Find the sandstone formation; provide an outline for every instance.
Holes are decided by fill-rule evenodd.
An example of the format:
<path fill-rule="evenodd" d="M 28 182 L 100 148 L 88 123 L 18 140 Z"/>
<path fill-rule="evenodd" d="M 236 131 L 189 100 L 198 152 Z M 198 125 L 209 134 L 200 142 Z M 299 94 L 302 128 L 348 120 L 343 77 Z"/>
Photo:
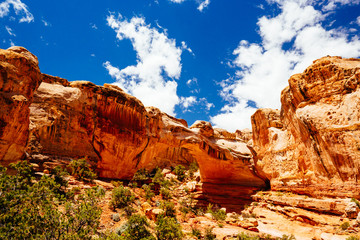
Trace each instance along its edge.
<path fill-rule="evenodd" d="M 360 114 L 359 110 L 360 98 L 359 82 L 360 78 L 360 59 L 343 59 L 339 57 L 324 57 L 316 61 L 301 74 L 293 75 L 289 80 L 289 86 L 282 91 L 281 98 L 282 107 L 281 111 L 268 109 L 260 109 L 252 117 L 254 147 L 256 154 L 255 159 L 258 170 L 264 173 L 267 178 L 271 180 L 272 189 L 284 189 L 321 195 L 359 197 L 357 185 L 359 180 L 360 148 Z"/>
<path fill-rule="evenodd" d="M 250 151 L 243 142 L 230 139 L 213 137 L 214 131 L 210 123 L 204 122 L 197 122 L 188 129 L 186 121 L 174 118 L 153 107 L 145 108 L 140 101 L 124 92 L 118 87 L 111 85 L 97 86 L 89 82 L 77 81 L 69 83 L 65 80 L 61 80 L 47 76 L 47 80 L 42 83 L 35 94 L 34 101 L 31 106 L 30 125 L 31 134 L 29 148 L 29 152 L 34 159 L 44 155 L 53 158 L 77 158 L 86 157 L 96 163 L 98 172 L 100 177 L 120 179 L 131 179 L 134 173 L 141 168 L 146 168 L 150 170 L 157 167 L 175 166 L 179 164 L 187 165 L 194 161 L 199 164 L 203 186 L 203 191 L 211 200 L 225 204 L 242 205 L 241 199 L 250 199 L 250 195 L 257 190 L 266 188 L 265 180 L 258 176 L 253 164 Z M 240 200 L 234 203 L 234 198 Z"/>
<path fill-rule="evenodd" d="M 360 79 L 360 61 L 355 59 L 344 59 L 337 57 L 327 57 L 317 60 L 303 73 L 292 76 L 289 81 L 289 86 L 283 90 L 281 97 L 282 110 L 260 109 L 252 116 L 252 131 L 247 129 L 231 133 L 223 129 L 213 128 L 209 122 L 197 121 L 189 128 L 185 120 L 174 118 L 153 107 L 146 107 L 137 99 L 127 94 L 117 86 L 106 84 L 102 87 L 86 81 L 71 81 L 41 73 L 38 67 L 37 58 L 25 49 L 20 47 L 14 47 L 7 50 L 0 50 L 0 162 L 12 162 L 22 158 L 27 152 L 28 158 L 42 167 L 85 157 L 95 166 L 100 177 L 129 180 L 139 168 L 145 168 L 150 170 L 158 166 L 162 168 L 180 164 L 187 165 L 195 161 L 199 164 L 202 186 L 196 186 L 198 197 L 219 203 L 233 210 L 251 200 L 251 195 L 261 189 L 285 190 L 315 196 L 342 196 L 359 198 L 360 189 L 358 185 L 360 157 L 360 89 L 358 88 Z"/>
<path fill-rule="evenodd" d="M 152 169 L 157 166 L 161 167 L 174 166 L 181 164 L 186 165 L 197 161 L 201 172 L 202 192 L 213 201 L 241 205 L 244 199 L 249 200 L 252 193 L 267 186 L 267 180 L 258 174 L 254 166 L 251 153 L 244 141 L 240 141 L 237 135 L 222 129 L 213 129 L 210 123 L 202 121 L 197 122 L 189 128 L 184 120 L 174 118 L 153 107 L 144 107 L 142 103 L 119 88 L 112 85 L 97 86 L 89 82 L 83 81 L 70 82 L 64 79 L 40 73 L 37 58 L 24 48 L 16 47 L 0 51 L 1 61 L 1 83 L 0 148 L 0 160 L 12 162 L 21 159 L 26 151 L 29 159 L 34 162 L 41 168 L 52 164 L 65 163 L 73 159 L 85 157 L 96 166 L 99 177 L 121 179 L 131 179 L 134 173 L 141 168 Z M 234 202 L 234 198 L 239 200 Z"/>
<path fill-rule="evenodd" d="M 34 92 L 40 84 L 42 78 L 38 65 L 38 59 L 24 48 L 20 47 L 12 47 L 7 50 L 0 49 L 0 128 L 0 159 L 4 165 L 4 163 L 17 160 L 23 156 L 25 152 L 25 148 L 28 140 L 29 128 L 29 106 L 31 103 Z"/>

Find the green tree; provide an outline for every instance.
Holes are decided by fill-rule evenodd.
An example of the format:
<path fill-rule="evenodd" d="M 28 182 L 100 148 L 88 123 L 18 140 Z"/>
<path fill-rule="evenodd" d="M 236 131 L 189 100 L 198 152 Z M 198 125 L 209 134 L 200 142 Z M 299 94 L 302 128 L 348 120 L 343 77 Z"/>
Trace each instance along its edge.
<path fill-rule="evenodd" d="M 181 165 L 179 165 L 175 167 L 174 172 L 177 177 L 179 181 L 183 181 L 186 177 L 185 171 L 185 167 Z"/>
<path fill-rule="evenodd" d="M 9 165 L 17 171 L 17 175 L 8 175 L 5 168 L 0 165 L 0 239 L 90 239 L 92 235 L 96 234 L 100 216 L 102 210 L 97 206 L 100 195 L 95 189 L 88 189 L 85 194 L 77 196 L 77 199 L 69 199 L 65 202 L 66 195 L 59 194 L 59 190 L 64 191 L 66 190 L 61 188 L 68 183 L 61 181 L 52 175 L 48 176 L 46 175 L 42 176 L 40 180 L 36 181 L 32 174 L 34 173 L 31 166 L 28 162 L 24 161 L 16 164 Z"/>
<path fill-rule="evenodd" d="M 156 235 L 158 239 L 159 240 L 178 240 L 183 238 L 183 235 L 181 227 L 179 223 L 177 223 L 175 218 L 164 216 L 166 217 L 161 217 L 157 220 L 156 225 L 157 223 L 156 230 Z"/>
<path fill-rule="evenodd" d="M 71 168 L 71 175 L 75 177 L 75 178 L 79 180 L 92 182 L 97 176 L 96 175 L 96 174 L 91 168 L 89 164 L 84 157 L 82 159 L 70 161 L 72 162 L 69 165 L 70 170 Z"/>
<path fill-rule="evenodd" d="M 121 185 L 120 186 L 113 189 L 112 192 L 112 198 L 110 202 L 110 206 L 115 210 L 117 208 L 123 208 L 134 202 L 135 197 L 132 193 L 131 190 Z"/>
<path fill-rule="evenodd" d="M 127 223 L 127 227 L 122 236 L 124 236 L 126 240 L 155 240 L 155 239 L 151 234 L 149 230 L 148 231 L 149 224 L 146 218 L 147 217 L 142 216 L 138 214 L 133 214 L 129 219 Z"/>

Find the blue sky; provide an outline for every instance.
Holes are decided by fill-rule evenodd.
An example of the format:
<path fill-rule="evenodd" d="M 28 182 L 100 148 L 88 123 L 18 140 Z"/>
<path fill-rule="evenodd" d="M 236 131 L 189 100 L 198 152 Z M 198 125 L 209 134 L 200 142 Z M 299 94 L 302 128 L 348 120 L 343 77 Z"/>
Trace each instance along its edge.
<path fill-rule="evenodd" d="M 5 49 L 13 45 L 24 46 L 38 57 L 41 71 L 48 74 L 62 77 L 71 81 L 78 80 L 87 80 L 99 85 L 106 83 L 115 83 L 147 105 L 155 106 L 170 114 L 188 121 L 190 126 L 197 119 L 209 121 L 215 126 L 233 131 L 237 129 L 250 128 L 250 117 L 258 107 L 280 108 L 280 92 L 287 84 L 287 80 L 292 74 L 301 72 L 316 59 L 328 55 L 336 55 L 346 57 L 360 57 L 360 0 L 269 0 L 265 1 L 217 0 L 153 0 L 109 1 L 76 0 L 68 1 L 20 0 L 0 0 L 0 47 Z"/>

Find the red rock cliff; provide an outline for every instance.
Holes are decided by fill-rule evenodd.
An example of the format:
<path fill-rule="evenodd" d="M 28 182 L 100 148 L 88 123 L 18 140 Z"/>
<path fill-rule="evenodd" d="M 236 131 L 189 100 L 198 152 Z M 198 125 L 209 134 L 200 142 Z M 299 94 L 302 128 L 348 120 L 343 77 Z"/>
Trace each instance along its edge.
<path fill-rule="evenodd" d="M 38 59 L 24 48 L 20 47 L 12 47 L 7 50 L 0 49 L 0 128 L 0 161 L 10 162 L 20 159 L 25 153 L 25 148 L 28 140 L 29 128 L 29 106 L 32 100 L 34 91 L 36 90 L 40 83 L 42 78 L 38 65 Z"/>
<path fill-rule="evenodd" d="M 357 184 L 359 180 L 360 150 L 360 92 L 359 88 L 360 74 L 360 59 L 343 59 L 339 57 L 324 57 L 316 61 L 301 74 L 293 75 L 289 80 L 289 87 L 285 88 L 280 96 L 282 105 L 281 114 L 277 111 L 265 109 L 258 110 L 252 117 L 254 143 L 257 154 L 257 167 L 264 172 L 271 181 L 272 188 L 285 189 L 294 189 L 312 194 L 357 196 Z"/>

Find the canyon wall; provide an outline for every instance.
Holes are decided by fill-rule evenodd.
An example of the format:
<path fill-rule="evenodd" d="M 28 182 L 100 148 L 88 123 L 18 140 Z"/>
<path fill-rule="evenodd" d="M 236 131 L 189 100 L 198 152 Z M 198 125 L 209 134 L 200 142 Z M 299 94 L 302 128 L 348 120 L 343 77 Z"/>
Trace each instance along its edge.
<path fill-rule="evenodd" d="M 35 91 L 41 82 L 41 74 L 38 65 L 38 61 L 36 57 L 25 49 L 21 47 L 12 47 L 7 50 L 0 49 L 0 135 L 0 160 L 4 163 L 12 162 L 17 160 L 24 156 L 29 133 L 29 108 Z"/>
<path fill-rule="evenodd" d="M 244 200 L 249 200 L 251 194 L 258 190 L 268 188 L 266 178 L 259 175 L 254 166 L 251 153 L 244 141 L 249 139 L 249 131 L 240 133 L 242 141 L 236 134 L 220 129 L 213 129 L 209 122 L 199 121 L 189 128 L 186 121 L 172 117 L 153 107 L 144 107 L 142 103 L 116 86 L 107 84 L 100 86 L 84 81 L 71 81 L 41 73 L 35 56 L 23 48 L 16 47 L 8 50 L 1 50 L 1 82 L 0 149 L 0 159 L 2 163 L 16 161 L 25 157 L 38 164 L 40 168 L 68 162 L 72 159 L 85 158 L 94 165 L 100 177 L 115 179 L 130 179 L 139 168 L 153 169 L 157 166 L 163 167 L 189 164 L 196 161 L 199 165 L 202 182 L 202 190 L 208 199 L 223 204 L 241 205 Z"/>
<path fill-rule="evenodd" d="M 267 177 L 271 182 L 272 189 L 289 190 L 314 195 L 323 195 L 357 197 L 359 193 L 358 189 L 360 156 L 360 91 L 359 87 L 360 75 L 360 61 L 356 59 L 343 59 L 339 57 L 324 57 L 316 61 L 301 74 L 293 75 L 289 80 L 289 86 L 282 91 L 281 98 L 282 107 L 281 111 L 269 109 L 259 109 L 252 117 L 254 151 L 256 152 L 255 160 L 257 169 Z"/>
<path fill-rule="evenodd" d="M 153 107 L 146 107 L 137 99 L 129 95 L 117 86 L 106 84 L 102 87 L 86 81 L 71 81 L 41 73 L 38 66 L 37 58 L 25 49 L 20 47 L 13 47 L 7 50 L 0 50 L 0 160 L 2 164 L 16 161 L 25 157 L 43 166 L 85 157 L 95 166 L 100 177 L 115 179 L 131 179 L 137 169 L 173 166 L 180 164 L 187 165 L 194 161 L 198 163 L 203 184 L 202 189 L 210 200 L 226 205 L 243 204 L 256 191 L 270 187 L 275 190 L 284 190 L 313 195 L 359 197 L 358 185 L 360 157 L 360 91 L 359 87 L 360 75 L 360 61 L 356 59 L 344 59 L 337 57 L 327 57 L 317 60 L 301 74 L 296 74 L 289 79 L 289 86 L 283 90 L 281 96 L 282 110 L 260 109 L 252 116 L 252 133 L 248 129 L 230 133 L 225 130 L 213 128 L 209 122 L 197 121 L 189 128 L 185 120 L 174 118 Z"/>

